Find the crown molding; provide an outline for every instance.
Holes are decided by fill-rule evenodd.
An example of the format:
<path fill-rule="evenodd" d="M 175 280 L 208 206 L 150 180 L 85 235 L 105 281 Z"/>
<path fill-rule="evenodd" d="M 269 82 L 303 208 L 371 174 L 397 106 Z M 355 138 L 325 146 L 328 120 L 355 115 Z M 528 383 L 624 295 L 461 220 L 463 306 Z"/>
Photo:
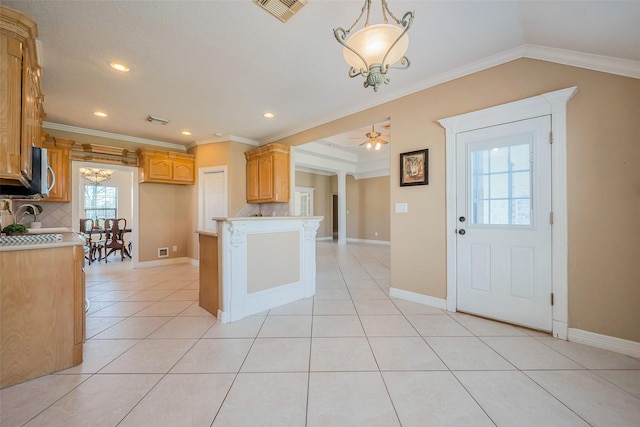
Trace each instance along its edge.
<path fill-rule="evenodd" d="M 45 129 L 57 130 L 92 136 L 100 137 L 123 141 L 154 146 L 165 148 L 169 148 L 178 151 L 186 152 L 186 147 L 183 145 L 148 139 L 113 133 L 96 130 L 49 122 L 44 121 L 42 125 Z"/>
<path fill-rule="evenodd" d="M 336 173 L 332 171 L 321 170 L 303 166 L 296 166 L 295 169 L 296 172 L 301 172 L 319 175 L 326 176 L 331 176 L 336 175 Z"/>
<path fill-rule="evenodd" d="M 319 120 L 295 127 L 266 139 L 263 143 L 276 141 L 336 120 L 423 90 L 509 62 L 522 58 L 527 58 L 551 62 L 633 78 L 640 78 L 640 61 L 630 60 L 548 47 L 537 45 L 524 44 L 470 63 L 449 71 L 442 73 L 420 82 L 376 99 L 375 102 L 362 103 Z"/>
<path fill-rule="evenodd" d="M 390 171 L 388 167 L 384 169 L 375 170 L 364 172 L 354 174 L 354 179 L 358 180 L 363 179 L 374 178 L 379 177 L 390 176 Z"/>
<path fill-rule="evenodd" d="M 217 136 L 203 140 L 196 141 L 186 146 L 188 150 L 196 146 L 204 145 L 221 142 L 236 142 L 254 146 L 258 146 L 261 144 L 257 141 L 252 139 L 241 137 L 236 135 L 229 134 L 225 134 Z"/>
<path fill-rule="evenodd" d="M 524 56 L 528 58 L 541 60 L 597 71 L 639 79 L 640 77 L 640 61 L 612 57 L 553 48 L 535 45 L 525 45 L 525 51 Z"/>

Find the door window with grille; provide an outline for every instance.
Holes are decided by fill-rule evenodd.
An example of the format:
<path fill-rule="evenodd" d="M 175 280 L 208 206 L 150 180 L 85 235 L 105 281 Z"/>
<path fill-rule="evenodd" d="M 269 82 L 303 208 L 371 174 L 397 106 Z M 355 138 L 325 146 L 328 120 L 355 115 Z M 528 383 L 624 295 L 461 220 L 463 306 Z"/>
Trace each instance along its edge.
<path fill-rule="evenodd" d="M 483 225 L 531 225 L 531 197 L 532 191 L 530 154 L 531 150 L 530 144 L 526 143 L 485 149 L 473 150 L 471 154 L 471 216 L 472 224 Z"/>

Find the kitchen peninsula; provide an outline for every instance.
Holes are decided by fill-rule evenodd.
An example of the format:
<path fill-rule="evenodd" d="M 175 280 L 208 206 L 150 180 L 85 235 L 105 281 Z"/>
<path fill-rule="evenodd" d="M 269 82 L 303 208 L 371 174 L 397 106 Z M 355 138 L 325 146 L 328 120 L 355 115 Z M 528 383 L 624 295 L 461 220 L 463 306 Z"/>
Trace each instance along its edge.
<path fill-rule="evenodd" d="M 52 238 L 30 236 L 31 242 L 11 242 L 4 238 L 0 246 L 0 389 L 34 378 L 74 366 L 82 362 L 85 324 L 85 289 L 83 240 L 74 232 L 63 232 Z"/>
<path fill-rule="evenodd" d="M 316 234 L 322 217 L 241 217 L 237 218 L 215 218 L 217 230 L 198 230 L 200 246 L 200 306 L 213 314 L 223 323 L 232 322 L 286 303 L 313 296 L 315 292 L 316 260 Z"/>

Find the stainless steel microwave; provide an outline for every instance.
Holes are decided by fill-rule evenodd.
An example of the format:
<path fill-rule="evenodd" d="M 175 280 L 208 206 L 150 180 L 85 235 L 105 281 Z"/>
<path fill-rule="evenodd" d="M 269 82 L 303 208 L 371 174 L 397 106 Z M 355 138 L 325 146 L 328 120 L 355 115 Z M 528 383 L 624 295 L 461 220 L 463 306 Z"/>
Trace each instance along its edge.
<path fill-rule="evenodd" d="M 19 186 L 0 185 L 0 197 L 19 198 L 47 198 L 55 183 L 55 175 L 48 163 L 47 149 L 44 148 L 32 147 L 32 178 L 29 183 L 29 187 Z"/>

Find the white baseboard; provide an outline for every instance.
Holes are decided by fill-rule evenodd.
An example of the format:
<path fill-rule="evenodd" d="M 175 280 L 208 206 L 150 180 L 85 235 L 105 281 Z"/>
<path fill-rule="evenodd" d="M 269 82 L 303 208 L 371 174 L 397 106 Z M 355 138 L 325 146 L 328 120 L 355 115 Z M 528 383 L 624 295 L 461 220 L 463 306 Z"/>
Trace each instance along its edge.
<path fill-rule="evenodd" d="M 194 259 L 187 257 L 178 257 L 176 258 L 172 258 L 160 260 L 141 262 L 134 263 L 134 268 L 148 268 L 152 267 L 173 265 L 187 263 L 192 263 Z"/>
<path fill-rule="evenodd" d="M 392 297 L 401 299 L 417 303 L 444 310 L 446 310 L 446 300 L 426 295 L 391 287 L 390 290 L 390 296 Z"/>
<path fill-rule="evenodd" d="M 636 358 L 640 358 L 640 342 L 632 341 L 615 337 L 608 336 L 573 328 L 568 328 L 568 340 L 570 341 L 584 344 L 599 348 L 616 352 L 631 356 Z"/>
<path fill-rule="evenodd" d="M 568 338 L 568 325 L 566 321 L 564 321 L 552 320 L 552 336 L 559 339 L 563 340 L 567 340 Z"/>
<path fill-rule="evenodd" d="M 390 245 L 390 241 L 372 240 L 367 239 L 363 239 L 347 238 L 347 242 L 356 243 L 378 244 L 381 245 Z"/>
<path fill-rule="evenodd" d="M 316 241 L 329 241 L 333 240 L 333 237 L 329 236 L 325 236 L 327 237 L 316 237 Z"/>

